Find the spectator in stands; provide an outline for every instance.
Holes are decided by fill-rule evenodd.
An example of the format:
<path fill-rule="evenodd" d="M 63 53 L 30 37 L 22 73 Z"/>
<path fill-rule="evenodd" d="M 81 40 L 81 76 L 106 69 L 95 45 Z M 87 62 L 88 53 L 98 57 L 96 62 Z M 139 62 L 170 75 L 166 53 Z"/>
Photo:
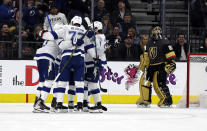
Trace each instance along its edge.
<path fill-rule="evenodd" d="M 16 46 L 16 42 L 13 41 L 15 41 L 14 36 L 14 35 L 9 32 L 9 25 L 5 23 L 6 24 L 2 24 L 1 28 L 0 39 L 0 58 L 3 59 L 11 59 L 13 56 L 13 51 Z"/>
<path fill-rule="evenodd" d="M 48 5 L 48 0 L 36 0 L 35 2 L 35 6 L 39 9 L 41 15 L 42 14 L 46 14 L 44 13 L 49 12 L 49 5 L 48 7 L 49 3 Z"/>
<path fill-rule="evenodd" d="M 120 30 L 126 38 L 128 31 L 129 28 L 133 27 L 134 28 L 136 32 L 136 36 L 139 37 L 140 36 L 138 27 L 137 26 L 133 20 L 132 17 L 131 13 L 126 13 L 124 16 L 124 21 L 120 23 L 117 24 L 120 26 Z"/>
<path fill-rule="evenodd" d="M 32 41 L 41 42 L 43 42 L 43 38 L 42 40 L 39 36 L 39 32 L 43 29 L 41 25 L 37 25 L 34 30 L 33 33 L 33 37 Z"/>
<path fill-rule="evenodd" d="M 110 19 L 108 15 L 104 15 L 106 16 L 103 16 L 102 20 L 103 28 L 102 32 L 103 31 L 102 33 L 104 33 L 107 39 L 112 33 L 113 29 L 112 23 L 111 25 Z"/>
<path fill-rule="evenodd" d="M 137 37 L 135 29 L 132 27 L 131 26 L 128 30 L 127 36 L 128 35 L 130 35 L 132 38 L 132 44 L 139 44 L 140 40 L 140 39 L 141 38 Z"/>
<path fill-rule="evenodd" d="M 85 16 L 89 16 L 90 12 L 90 0 L 68 0 L 69 6 L 69 8 L 72 10 L 67 14 L 66 15 L 69 19 L 73 18 L 73 16 L 77 15 L 82 17 L 83 19 Z"/>
<path fill-rule="evenodd" d="M 149 40 L 149 36 L 145 34 L 141 36 L 141 38 L 140 45 L 143 51 L 144 51 L 144 46 L 146 46 Z"/>
<path fill-rule="evenodd" d="M 200 47 L 199 50 L 200 53 L 207 53 L 207 33 L 204 38 L 203 43 Z"/>
<path fill-rule="evenodd" d="M 65 14 L 58 12 L 58 9 L 56 5 L 55 4 L 51 4 L 50 7 L 50 11 L 49 18 L 51 22 L 51 26 L 54 27 L 54 25 L 58 23 L 63 25 L 67 25 L 68 24 L 67 19 L 65 15 Z M 45 29 L 43 30 L 50 30 L 49 24 L 47 19 L 45 18 L 44 24 L 43 28 Z"/>
<path fill-rule="evenodd" d="M 115 44 L 120 44 L 122 41 L 123 36 L 122 33 L 121 33 L 118 25 L 114 25 L 112 34 L 107 38 L 107 41 L 108 39 L 110 44 L 117 43 Z"/>
<path fill-rule="evenodd" d="M 42 26 L 41 25 L 37 25 L 34 30 L 32 36 L 33 36 L 31 40 L 31 41 L 35 42 L 32 46 L 33 49 L 35 50 L 41 47 L 43 42 L 43 38 L 42 40 L 39 36 L 39 32 L 42 30 Z M 35 43 L 38 42 L 40 43 Z"/>
<path fill-rule="evenodd" d="M 187 60 L 187 55 L 189 51 L 189 46 L 185 41 L 185 37 L 184 33 L 179 33 L 178 36 L 177 43 L 175 43 L 175 45 L 173 47 L 174 50 L 176 55 L 176 59 L 179 61 L 183 61 Z"/>
<path fill-rule="evenodd" d="M 26 27 L 24 28 L 30 32 L 33 32 L 34 28 L 37 24 L 43 23 L 44 14 L 41 13 L 44 13 L 35 6 L 35 1 L 33 0 L 28 0 L 27 6 L 23 8 L 23 21 L 24 21 L 26 25 L 25 25 Z"/>
<path fill-rule="evenodd" d="M 3 0 L 3 2 L 0 6 L 0 24 L 2 23 L 13 24 L 14 19 L 15 21 L 15 16 L 17 9 L 18 8 L 14 8 L 12 5 L 12 0 Z"/>
<path fill-rule="evenodd" d="M 121 23 L 125 20 L 124 19 L 125 14 L 128 14 L 126 13 L 131 14 L 131 11 L 126 8 L 125 5 L 124 0 L 119 0 L 118 5 L 118 9 L 114 10 L 112 14 L 112 24 Z"/>
<path fill-rule="evenodd" d="M 21 33 L 22 37 L 22 42 L 23 40 L 22 47 L 22 58 L 25 59 L 32 59 L 34 55 L 35 51 L 33 48 L 34 42 L 33 44 L 32 38 L 33 40 L 33 36 L 32 33 L 26 31 L 22 31 L 22 35 Z"/>
<path fill-rule="evenodd" d="M 141 53 L 141 49 L 140 45 L 138 45 L 132 44 L 132 37 L 129 35 L 128 34 L 124 41 L 124 43 L 122 43 L 119 47 L 119 52 L 120 60 L 123 61 L 139 61 L 140 59 L 140 57 L 139 57 Z"/>
<path fill-rule="evenodd" d="M 94 12 L 94 20 L 97 21 L 101 21 L 103 17 L 103 16 L 108 15 L 109 15 L 108 11 L 105 9 L 105 5 L 104 0 L 98 0 L 97 6 L 95 7 Z"/>
<path fill-rule="evenodd" d="M 118 57 L 119 59 L 118 53 L 118 49 L 122 41 L 123 36 L 121 35 L 120 30 L 118 25 L 115 25 L 113 29 L 113 31 L 111 35 L 107 38 L 108 43 L 106 44 L 108 45 L 106 50 L 106 54 L 107 60 L 111 60 L 116 61 L 114 60 L 119 60 Z"/>
<path fill-rule="evenodd" d="M 105 2 L 105 7 L 111 15 L 115 9 L 116 10 L 119 8 L 113 5 L 118 5 L 118 4 L 120 0 L 104 0 Z M 129 0 L 123 0 L 124 3 L 126 8 L 127 9 L 131 11 L 131 7 L 128 1 Z"/>
<path fill-rule="evenodd" d="M 50 4 L 53 3 L 57 6 L 59 12 L 63 13 L 67 16 L 70 11 L 69 2 L 70 4 L 71 0 L 50 0 L 53 2 L 50 2 Z"/>
<path fill-rule="evenodd" d="M 201 5 L 200 0 L 192 0 L 191 3 L 191 9 L 190 13 L 191 17 L 190 15 L 192 26 L 196 28 L 203 27 L 204 27 L 204 19 L 202 15 Z M 196 31 L 195 33 L 197 33 Z"/>

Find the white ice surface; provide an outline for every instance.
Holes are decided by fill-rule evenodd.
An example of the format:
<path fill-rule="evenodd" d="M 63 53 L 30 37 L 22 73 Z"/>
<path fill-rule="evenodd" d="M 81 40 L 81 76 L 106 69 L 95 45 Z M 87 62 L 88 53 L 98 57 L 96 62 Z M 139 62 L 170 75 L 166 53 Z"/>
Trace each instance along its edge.
<path fill-rule="evenodd" d="M 207 131 L 207 109 L 198 108 L 182 109 L 174 108 L 166 109 L 155 107 L 150 108 L 146 109 L 140 108 L 139 109 L 134 105 L 105 105 L 108 107 L 108 111 L 101 114 L 81 113 L 64 113 L 58 114 L 50 113 L 46 114 L 32 113 L 32 104 L 22 104 L 0 103 L 0 131 Z"/>

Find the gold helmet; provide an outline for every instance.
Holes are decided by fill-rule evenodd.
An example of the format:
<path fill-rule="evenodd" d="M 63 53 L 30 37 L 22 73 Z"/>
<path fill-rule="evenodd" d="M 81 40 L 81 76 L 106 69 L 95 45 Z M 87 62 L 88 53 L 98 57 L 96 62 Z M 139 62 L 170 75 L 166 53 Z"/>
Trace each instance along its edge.
<path fill-rule="evenodd" d="M 161 38 L 162 31 L 161 27 L 157 26 L 153 28 L 151 34 L 152 32 L 152 36 L 156 39 Z"/>

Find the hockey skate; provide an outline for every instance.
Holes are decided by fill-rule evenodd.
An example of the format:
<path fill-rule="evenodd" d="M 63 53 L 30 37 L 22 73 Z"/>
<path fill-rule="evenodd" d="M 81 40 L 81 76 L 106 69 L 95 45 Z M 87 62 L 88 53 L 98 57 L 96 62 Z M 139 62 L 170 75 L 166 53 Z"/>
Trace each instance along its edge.
<path fill-rule="evenodd" d="M 49 113 L 50 112 L 50 108 L 45 105 L 44 101 L 40 98 L 39 98 L 34 106 L 33 114 L 34 113 Z"/>
<path fill-rule="evenodd" d="M 172 102 L 171 98 L 169 99 L 170 98 L 161 100 L 160 101 L 158 104 L 158 107 L 163 108 L 172 108 Z"/>
<path fill-rule="evenodd" d="M 33 108 L 36 108 L 37 101 L 39 100 L 39 97 L 36 96 L 35 98 L 35 102 L 34 103 Z"/>
<path fill-rule="evenodd" d="M 94 105 L 96 106 L 90 107 L 90 108 L 89 112 L 92 113 L 103 113 L 101 102 L 98 102 Z"/>
<path fill-rule="evenodd" d="M 69 113 L 70 112 L 74 112 L 74 102 L 73 101 L 69 101 L 68 104 Z"/>
<path fill-rule="evenodd" d="M 82 112 L 83 110 L 83 103 L 81 102 L 77 102 L 77 112 Z"/>
<path fill-rule="evenodd" d="M 67 113 L 68 111 L 68 107 L 64 106 L 62 102 L 58 102 L 55 108 L 55 112 L 58 113 Z"/>
<path fill-rule="evenodd" d="M 91 107 L 88 106 L 88 102 L 89 101 L 85 100 L 83 102 L 83 112 L 89 112 L 89 108 Z"/>
<path fill-rule="evenodd" d="M 150 104 L 149 104 L 142 102 L 138 104 L 137 103 L 137 108 L 150 108 Z"/>
<path fill-rule="evenodd" d="M 57 98 L 55 97 L 54 96 L 51 104 L 51 110 L 50 108 L 51 112 L 55 112 L 55 108 L 57 104 Z"/>

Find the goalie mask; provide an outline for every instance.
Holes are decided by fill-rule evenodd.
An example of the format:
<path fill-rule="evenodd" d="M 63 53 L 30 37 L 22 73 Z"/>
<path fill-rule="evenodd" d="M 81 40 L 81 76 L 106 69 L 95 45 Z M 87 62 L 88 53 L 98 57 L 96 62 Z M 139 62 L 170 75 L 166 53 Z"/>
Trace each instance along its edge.
<path fill-rule="evenodd" d="M 79 16 L 74 16 L 71 20 L 71 24 L 74 25 L 76 24 L 81 25 L 82 23 L 82 18 Z"/>
<path fill-rule="evenodd" d="M 155 40 L 162 39 L 162 29 L 158 26 L 157 26 L 153 28 L 152 31 L 152 35 Z"/>

